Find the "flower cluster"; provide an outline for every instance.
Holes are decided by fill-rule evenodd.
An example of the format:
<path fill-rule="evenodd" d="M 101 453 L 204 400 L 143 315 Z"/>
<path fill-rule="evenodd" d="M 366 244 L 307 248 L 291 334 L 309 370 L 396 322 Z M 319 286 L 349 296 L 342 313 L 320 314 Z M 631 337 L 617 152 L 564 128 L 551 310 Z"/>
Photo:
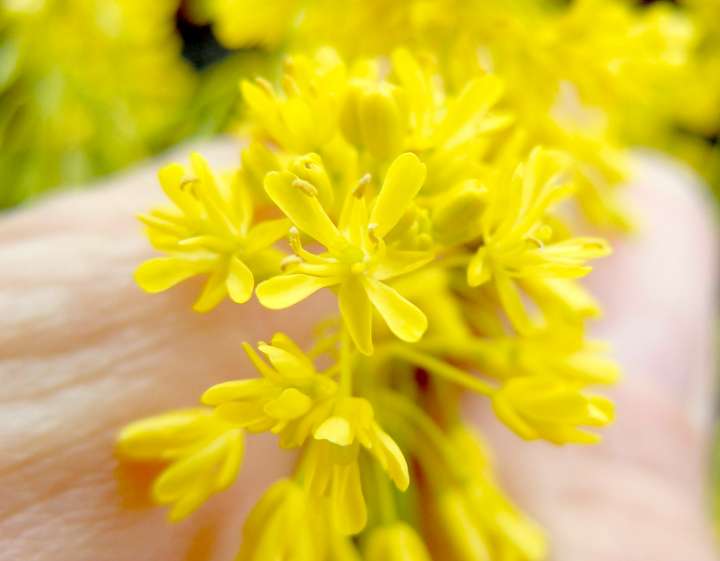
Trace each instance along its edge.
<path fill-rule="evenodd" d="M 496 484 L 483 446 L 463 423 L 457 404 L 464 390 L 484 396 L 497 415 L 517 436 L 560 444 L 598 442 L 595 430 L 613 421 L 613 403 L 588 388 L 616 381 L 619 372 L 601 345 L 584 340 L 584 323 L 599 313 L 598 306 L 577 280 L 589 273 L 593 261 L 611 252 L 604 238 L 576 234 L 576 203 L 582 190 L 576 158 L 557 147 L 518 145 L 522 119 L 505 100 L 506 83 L 496 75 L 482 71 L 455 91 L 447 87 L 435 60 L 399 48 L 386 58 L 363 59 L 347 65 L 332 48 L 287 58 L 279 87 L 263 79 L 243 82 L 247 138 L 238 168 L 219 174 L 199 154 L 192 154 L 190 168 L 170 163 L 158 175 L 170 204 L 141 216 L 152 244 L 162 255 L 139 265 L 135 280 L 148 292 L 160 292 L 197 275 L 206 280 L 193 308 L 207 312 L 226 299 L 241 305 L 254 297 L 268 310 L 291 307 L 321 291 L 335 297 L 338 313 L 306 353 L 284 333 L 244 349 L 258 374 L 211 386 L 201 398 L 204 409 L 173 413 L 131 425 L 120 435 L 120 454 L 134 460 L 157 459 L 171 463 L 154 485 L 155 501 L 172 505 L 171 516 L 180 519 L 227 485 L 238 470 L 244 433 L 268 432 L 277 435 L 280 447 L 299 450 L 295 473 L 270 488 L 248 519 L 239 559 L 428 559 L 434 547 L 452 553 L 452 559 L 541 560 L 547 551 L 541 530 L 515 508 Z M 422 533 L 421 517 L 439 529 L 431 539 Z"/>

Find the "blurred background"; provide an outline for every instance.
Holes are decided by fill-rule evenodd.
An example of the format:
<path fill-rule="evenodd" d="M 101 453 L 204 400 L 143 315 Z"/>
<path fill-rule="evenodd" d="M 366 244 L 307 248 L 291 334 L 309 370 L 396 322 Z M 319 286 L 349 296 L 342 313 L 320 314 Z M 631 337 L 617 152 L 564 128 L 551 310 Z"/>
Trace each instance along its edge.
<path fill-rule="evenodd" d="M 342 25 L 324 28 L 317 13 L 334 10 L 336 23 L 354 11 L 354 20 L 383 21 L 383 33 L 398 43 L 414 41 L 413 33 L 424 33 L 430 26 L 451 28 L 453 10 L 460 14 L 470 0 L 355 1 L 235 0 L 0 0 L 0 208 L 14 207 L 53 189 L 84 184 L 192 137 L 207 136 L 233 128 L 242 110 L 237 82 L 243 77 L 272 75 L 281 57 L 303 33 L 319 43 L 326 39 L 350 54 L 373 54 L 388 45 Z M 653 146 L 690 163 L 717 193 L 720 187 L 720 0 L 688 0 L 676 2 L 645 2 L 621 0 L 615 14 L 603 6 L 597 33 L 607 33 L 601 47 L 611 49 L 612 33 L 637 36 L 646 63 L 656 52 L 663 76 L 632 91 L 631 87 L 609 100 L 597 100 L 609 119 L 611 132 L 620 144 Z M 521 4 L 526 13 L 541 6 L 544 19 L 579 18 L 573 4 L 593 7 L 593 1 L 511 0 L 507 5 Z M 597 47 L 597 37 L 573 36 L 568 44 L 575 49 Z M 300 18 L 305 18 L 300 31 L 288 31 Z M 605 70 L 614 71 L 609 56 Z"/>

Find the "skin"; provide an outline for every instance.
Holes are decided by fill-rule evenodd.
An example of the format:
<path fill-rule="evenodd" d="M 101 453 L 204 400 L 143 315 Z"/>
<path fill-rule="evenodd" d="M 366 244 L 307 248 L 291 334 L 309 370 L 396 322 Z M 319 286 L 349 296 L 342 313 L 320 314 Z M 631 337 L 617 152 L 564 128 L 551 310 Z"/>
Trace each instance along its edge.
<path fill-rule="evenodd" d="M 62 195 L 0 218 L 0 561 L 230 560 L 237 550 L 243 517 L 267 485 L 288 470 L 293 459 L 277 450 L 272 439 L 250 437 L 243 472 L 231 490 L 214 498 L 186 522 L 169 526 L 161 509 L 151 508 L 145 493 L 155 471 L 121 466 L 113 456 L 114 435 L 127 422 L 171 408 L 195 404 L 199 393 L 210 384 L 252 373 L 239 342 L 266 339 L 281 328 L 305 343 L 313 319 L 334 309 L 330 300 L 320 295 L 289 311 L 268 313 L 252 302 L 242 307 L 226 303 L 206 316 L 189 310 L 199 284 L 190 281 L 162 295 L 146 296 L 131 281 L 133 267 L 152 254 L 133 215 L 162 198 L 153 176 L 158 162 L 110 180 L 99 189 Z M 628 192 L 643 228 L 638 235 L 615 242 L 616 254 L 598 266 L 589 283 L 605 306 L 606 316 L 594 333 L 612 342 L 627 377 L 613 394 L 618 403 L 618 420 L 599 447 L 576 448 L 521 442 L 494 420 L 485 401 L 469 400 L 467 414 L 484 428 L 495 448 L 499 473 L 513 497 L 547 527 L 552 545 L 551 561 L 702 561 L 715 559 L 707 514 L 713 332 L 718 246 L 718 228 L 699 186 L 689 174 L 656 156 L 640 155 L 637 177 Z M 214 163 L 234 163 L 237 148 L 224 140 L 198 149 Z"/>

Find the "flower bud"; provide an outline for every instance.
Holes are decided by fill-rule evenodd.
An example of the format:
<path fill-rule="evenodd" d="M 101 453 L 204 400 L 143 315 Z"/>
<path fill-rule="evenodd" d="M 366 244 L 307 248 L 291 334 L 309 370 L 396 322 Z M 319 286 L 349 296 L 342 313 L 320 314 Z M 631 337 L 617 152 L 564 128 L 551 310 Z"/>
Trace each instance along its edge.
<path fill-rule="evenodd" d="M 583 393 L 580 387 L 552 376 L 543 375 L 518 377 L 508 380 L 493 397 L 493 408 L 500 419 L 518 435 L 527 440 L 544 439 L 557 444 L 574 443 L 590 444 L 599 441 L 599 436 L 581 429 L 581 425 L 597 427 L 608 425 L 614 419 L 614 407 L 611 401 L 602 396 Z"/>
<path fill-rule="evenodd" d="M 480 235 L 480 217 L 485 207 L 485 194 L 475 181 L 467 181 L 456 191 L 438 204 L 432 215 L 433 227 L 433 232 L 436 239 L 443 244 L 452 245 L 463 243 Z"/>
<path fill-rule="evenodd" d="M 402 152 L 405 129 L 403 123 L 403 113 L 399 105 L 393 88 L 386 84 L 372 85 L 367 82 L 356 81 L 349 89 L 341 115 L 341 124 L 343 133 L 350 142 L 369 151 L 372 156 L 380 160 L 387 160 Z"/>

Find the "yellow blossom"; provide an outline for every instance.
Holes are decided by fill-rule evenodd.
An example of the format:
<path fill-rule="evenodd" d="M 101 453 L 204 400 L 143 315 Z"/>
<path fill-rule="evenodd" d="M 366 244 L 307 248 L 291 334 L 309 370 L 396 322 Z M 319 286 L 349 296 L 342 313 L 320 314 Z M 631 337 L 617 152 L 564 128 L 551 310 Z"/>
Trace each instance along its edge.
<path fill-rule="evenodd" d="M 325 515 L 322 502 L 308 495 L 300 483 L 288 479 L 281 479 L 268 488 L 250 513 L 245 523 L 242 542 L 236 561 L 263 561 L 280 559 L 290 561 L 360 561 L 360 557 L 349 539 L 337 532 L 335 521 Z"/>
<path fill-rule="evenodd" d="M 536 148 L 531 154 L 526 164 L 518 167 L 509 179 L 489 190 L 488 205 L 481 218 L 482 243 L 467 267 L 467 279 L 470 286 L 478 286 L 492 279 L 507 314 L 515 326 L 522 331 L 529 331 L 530 321 L 514 279 L 539 277 L 562 278 L 576 278 L 589 273 L 588 260 L 607 255 L 610 251 L 607 243 L 598 237 L 576 237 L 547 243 L 553 231 L 542 221 L 549 207 L 571 194 L 572 186 L 563 182 L 564 159 L 560 154 Z"/>
<path fill-rule="evenodd" d="M 484 540 L 492 554 L 491 559 L 512 559 L 520 561 L 541 561 L 547 557 L 547 541 L 543 532 L 536 522 L 521 513 L 500 488 L 494 478 L 491 459 L 485 444 L 475 433 L 459 424 L 451 430 L 449 436 L 451 445 L 459 458 L 463 459 L 466 478 L 461 484 L 450 491 L 450 496 L 455 493 L 455 498 L 449 498 L 451 510 L 455 508 L 460 516 L 468 516 L 459 526 L 470 528 L 470 534 L 476 534 L 477 543 Z M 471 555 L 460 558 L 469 561 L 479 558 Z M 455 532 L 461 543 L 467 539 Z M 459 500 L 460 504 L 452 505 L 453 502 Z"/>
<path fill-rule="evenodd" d="M 358 455 L 361 449 L 367 450 L 388 474 L 400 490 L 405 491 L 409 484 L 409 470 L 401 450 L 392 438 L 382 430 L 375 420 L 372 406 L 367 400 L 359 398 L 341 398 L 335 403 L 331 415 L 315 428 L 313 433 L 314 441 L 306 453 L 302 470 L 306 488 L 315 496 L 328 497 L 331 516 L 342 534 L 354 534 L 362 530 L 366 524 L 367 514 L 361 483 Z"/>
<path fill-rule="evenodd" d="M 483 443 L 465 427 L 457 426 L 449 433 L 449 443 L 458 459 L 462 459 L 461 471 L 465 475 L 458 483 L 436 482 L 440 489 L 435 499 L 440 523 L 447 533 L 448 558 L 458 561 L 474 561 L 478 559 L 506 559 L 516 561 L 541 561 L 547 557 L 547 545 L 545 537 L 536 523 L 523 515 L 502 492 L 493 478 L 491 462 Z"/>
<path fill-rule="evenodd" d="M 279 266 L 280 254 L 270 247 L 279 239 L 285 236 L 289 227 L 287 220 L 281 219 L 253 223 L 253 206 L 251 197 L 243 183 L 215 175 L 203 157 L 194 152 L 191 156 L 192 175 L 181 164 L 170 164 L 159 171 L 159 180 L 165 193 L 172 203 L 171 207 L 158 209 L 139 217 L 146 225 L 149 238 L 154 247 L 168 255 L 144 262 L 135 273 L 136 282 L 147 292 L 161 292 L 192 276 L 209 275 L 204 287 L 194 306 L 195 311 L 206 311 L 212 309 L 227 295 L 238 304 L 250 300 L 254 285 L 254 274 L 266 275 Z"/>
<path fill-rule="evenodd" d="M 433 257 L 428 251 L 407 250 L 389 245 L 385 240 L 407 211 L 425 179 L 425 167 L 414 154 L 406 153 L 396 158 L 389 168 L 377 196 L 367 207 L 364 184 L 351 197 L 339 225 L 335 225 L 319 202 L 317 188 L 289 172 L 269 173 L 265 183 L 267 193 L 300 230 L 324 246 L 328 252 L 321 254 L 312 254 L 302 249 L 297 238 L 294 246 L 300 261 L 289 265 L 287 273 L 262 282 L 257 289 L 257 296 L 263 305 L 272 309 L 289 307 L 325 287 L 337 286 L 340 311 L 346 326 L 358 349 L 365 354 L 372 354 L 372 308 L 376 309 L 396 336 L 406 341 L 418 341 L 428 325 L 424 314 L 384 281 L 422 267 Z"/>
<path fill-rule="evenodd" d="M 298 153 L 316 152 L 336 135 L 342 95 L 346 86 L 346 70 L 342 61 L 333 49 L 319 49 L 313 57 L 298 55 L 287 58 L 282 83 L 283 88 L 280 94 L 276 93 L 271 84 L 262 79 L 253 82 L 244 81 L 241 86 L 243 97 L 257 128 L 283 148 Z"/>
<path fill-rule="evenodd" d="M 122 457 L 134 460 L 168 462 L 169 466 L 156 479 L 152 488 L 152 497 L 157 504 L 172 506 L 168 517 L 174 521 L 183 519 L 194 511 L 212 495 L 224 490 L 234 482 L 242 461 L 244 446 L 244 435 L 241 429 L 222 420 L 210 410 L 197 408 L 175 411 L 135 422 L 125 427 L 118 436 L 118 452 Z"/>
<path fill-rule="evenodd" d="M 208 389 L 202 396 L 203 403 L 216 407 L 217 416 L 252 432 L 270 431 L 280 435 L 282 446 L 295 447 L 302 445 L 312 432 L 315 426 L 322 422 L 332 409 L 334 396 L 337 392 L 337 384 L 331 377 L 332 369 L 327 373 L 318 373 L 312 362 L 288 336 L 278 333 L 273 336 L 271 344 L 261 343 L 257 347 L 270 360 L 270 365 L 263 361 L 247 343 L 242 346 L 262 378 L 230 381 L 218 384 Z"/>
<path fill-rule="evenodd" d="M 588 444 L 598 442 L 600 437 L 596 434 L 589 432 L 580 427 L 602 427 L 612 422 L 614 415 L 614 406 L 610 400 L 602 396 L 584 393 L 580 384 L 563 381 L 554 376 L 538 376 L 520 377 L 509 379 L 493 397 L 493 408 L 500 419 L 517 434 L 526 440 L 544 439 L 557 444 L 575 443 Z"/>

